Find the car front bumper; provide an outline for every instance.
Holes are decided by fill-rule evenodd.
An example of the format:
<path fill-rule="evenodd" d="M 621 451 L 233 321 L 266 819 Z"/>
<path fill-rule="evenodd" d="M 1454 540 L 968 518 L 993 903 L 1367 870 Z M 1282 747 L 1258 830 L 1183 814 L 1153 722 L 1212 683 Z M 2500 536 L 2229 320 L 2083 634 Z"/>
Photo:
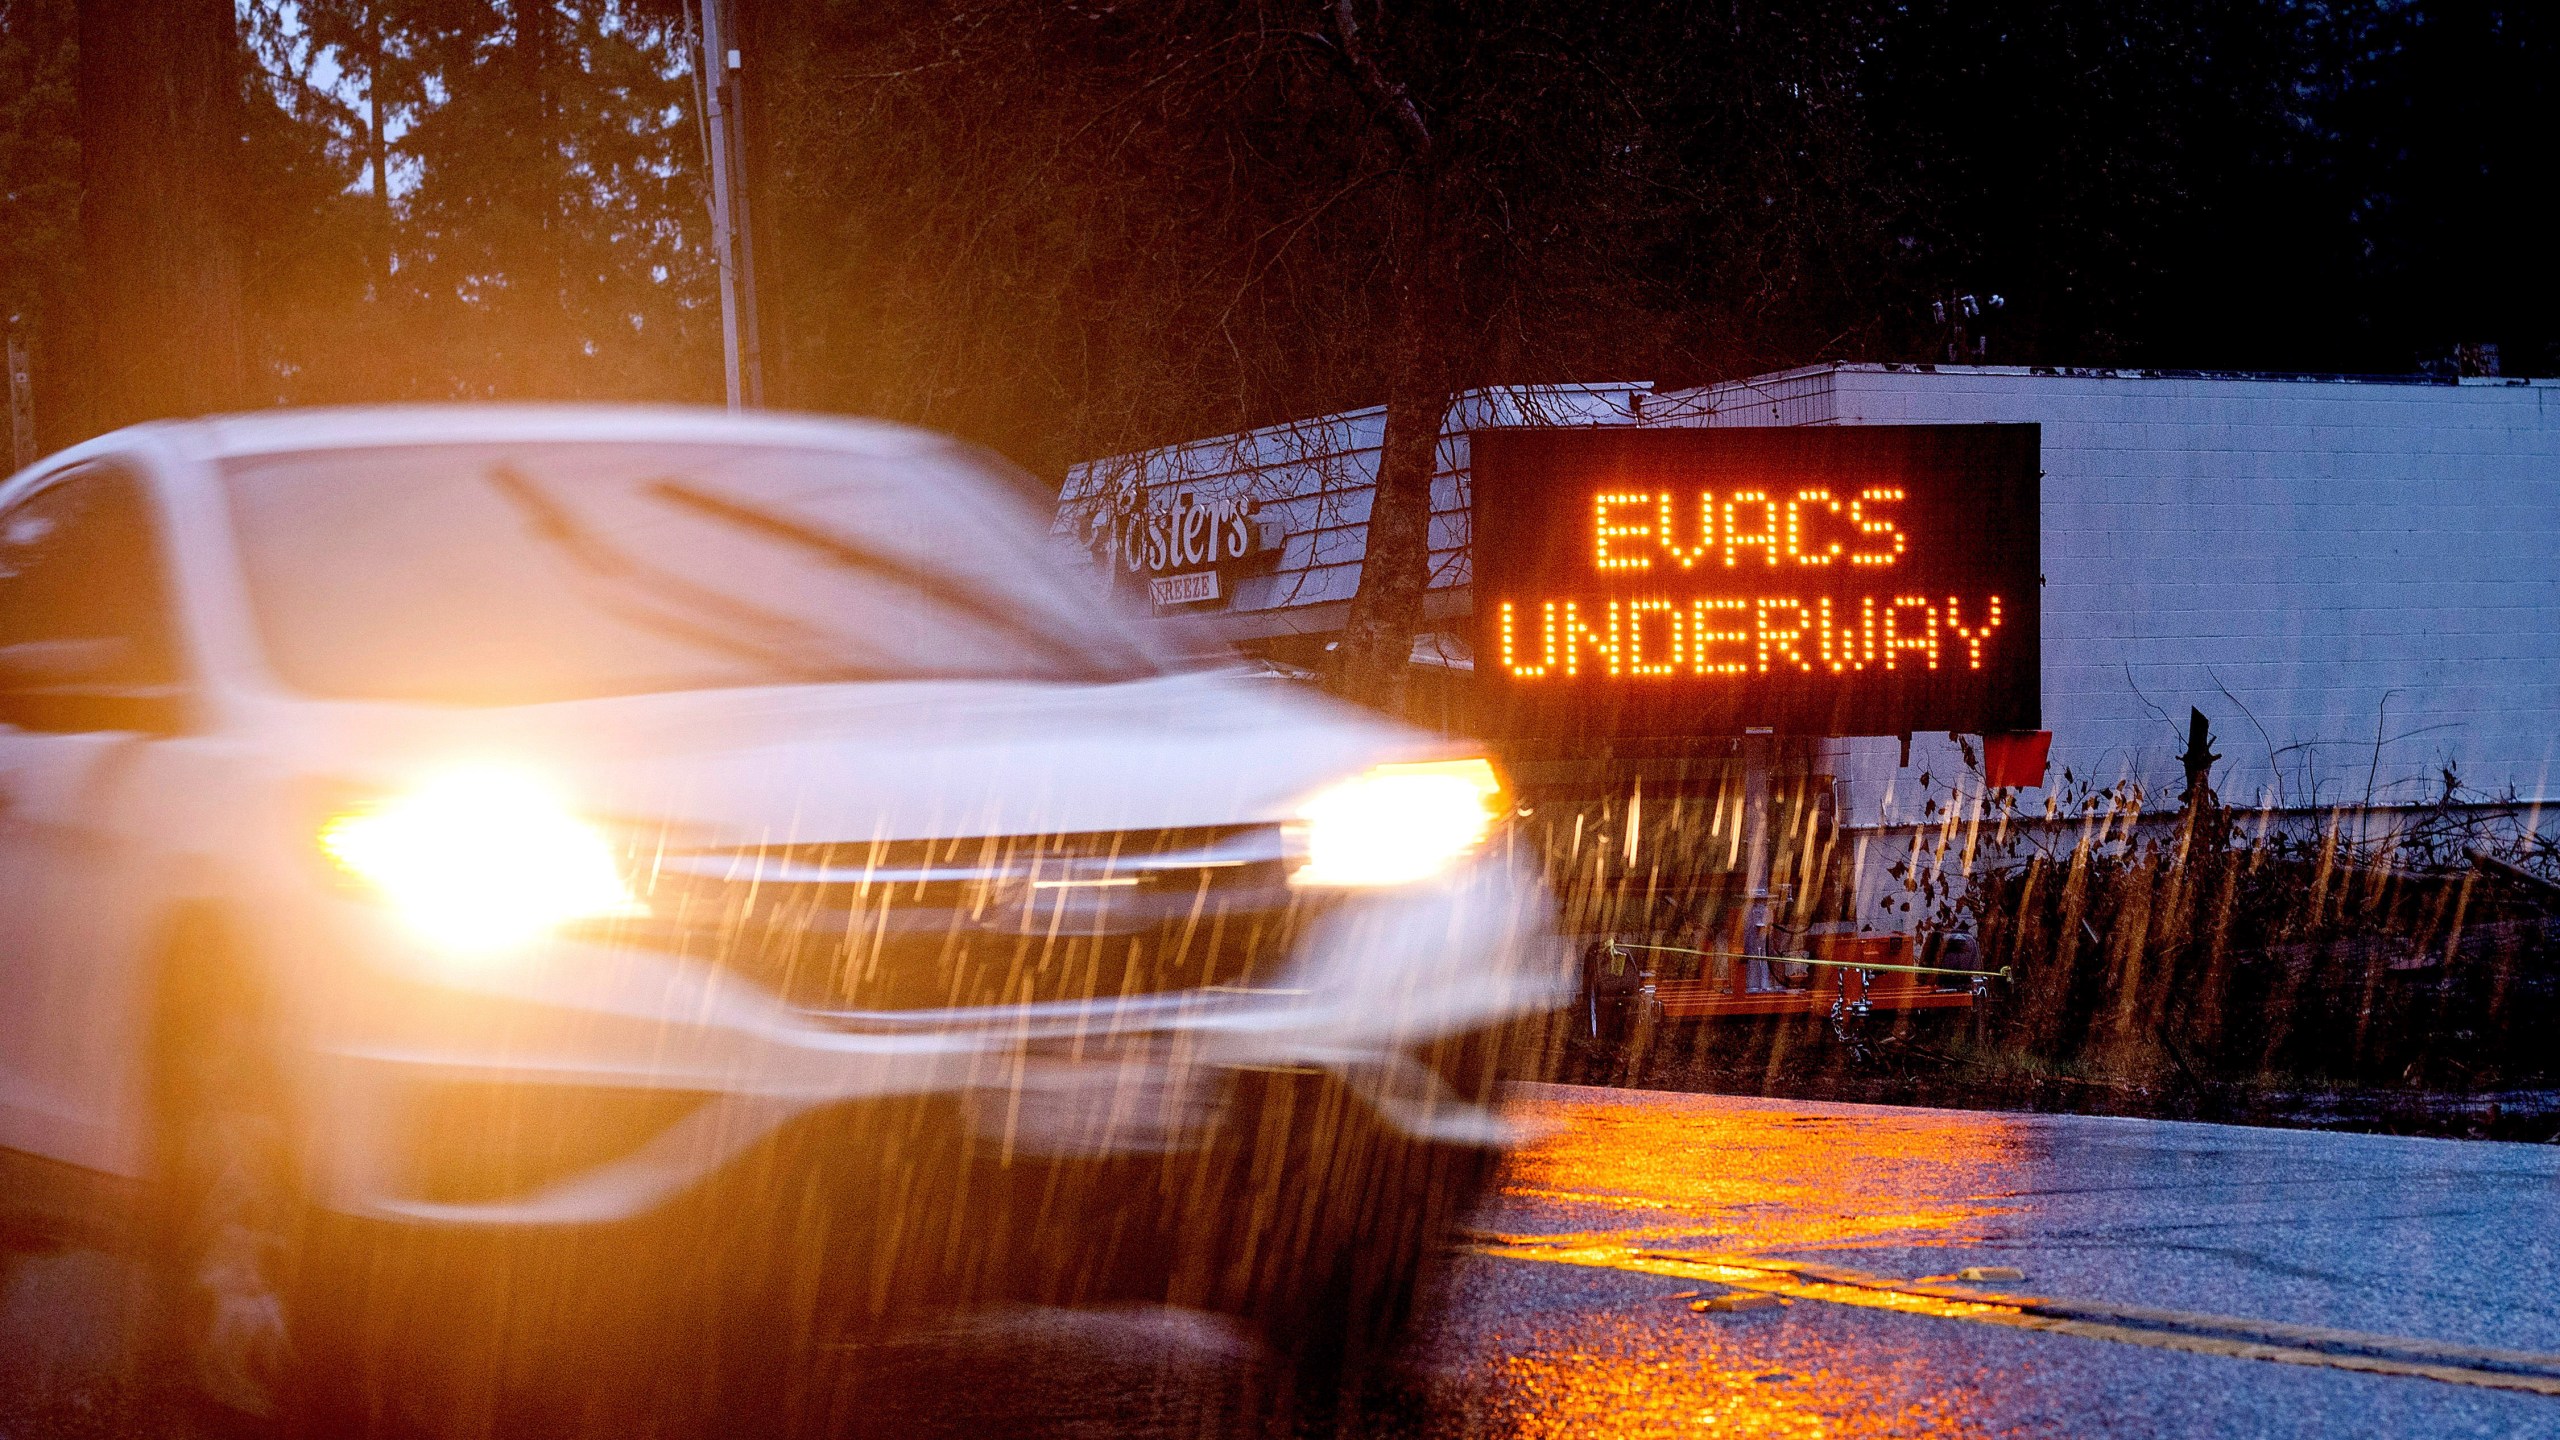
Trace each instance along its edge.
<path fill-rule="evenodd" d="M 1529 871 L 1490 857 L 1435 883 L 1357 897 L 1310 925 L 1289 968 L 1266 984 L 1058 1005 L 820 1017 L 791 1009 L 735 975 L 657 954 L 569 944 L 469 969 L 401 940 L 377 914 L 345 902 L 303 960 L 328 977 L 310 1014 L 311 1182 L 324 1208 L 350 1218 L 458 1228 L 606 1226 L 647 1216 L 765 1162 L 778 1148 L 837 1147 L 813 1173 L 879 1169 L 895 1150 L 924 1166 L 929 1146 L 875 1144 L 886 1115 L 945 1135 L 948 1165 L 1070 1175 L 1134 1164 L 1160 1173 L 1226 1145 L 1240 1128 L 1278 1124 L 1261 1096 L 1313 1086 L 1357 1106 L 1363 1120 L 1416 1145 L 1498 1150 L 1513 1138 L 1477 1062 L 1489 1044 L 1545 1017 L 1572 997 L 1571 971 L 1542 881 Z M 369 965 L 346 965 L 345 945 L 365 946 Z"/>

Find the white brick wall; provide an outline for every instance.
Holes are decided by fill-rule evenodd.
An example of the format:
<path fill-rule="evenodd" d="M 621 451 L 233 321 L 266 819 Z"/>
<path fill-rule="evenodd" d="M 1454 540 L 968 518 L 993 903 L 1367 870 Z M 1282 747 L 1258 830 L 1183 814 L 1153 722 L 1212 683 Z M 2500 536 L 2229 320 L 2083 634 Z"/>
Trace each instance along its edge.
<path fill-rule="evenodd" d="M 2228 800 L 2307 806 L 2418 799 L 2450 762 L 2471 786 L 2551 799 L 2560 746 L 2560 387 L 2547 383 L 2429 383 L 1838 366 L 1646 398 L 1646 422 L 1712 425 L 2033 422 L 2043 425 L 2044 716 L 2055 737 L 2055 775 L 2139 780 L 2165 801 L 2182 783 L 2176 763 L 2190 704 L 2210 716 L 2224 761 L 2216 780 Z M 1953 746 L 1942 736 L 1916 738 L 1912 771 L 1898 771 L 1893 740 L 1841 745 L 1854 820 L 1914 820 L 1919 771 L 1955 772 Z"/>

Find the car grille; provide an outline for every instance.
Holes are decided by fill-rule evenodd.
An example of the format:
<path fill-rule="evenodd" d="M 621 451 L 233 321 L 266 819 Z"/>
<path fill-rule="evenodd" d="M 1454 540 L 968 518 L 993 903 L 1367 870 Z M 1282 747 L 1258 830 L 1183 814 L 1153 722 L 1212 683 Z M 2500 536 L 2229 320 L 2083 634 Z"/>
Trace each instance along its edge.
<path fill-rule="evenodd" d="M 643 890 L 648 916 L 608 922 L 589 937 L 683 954 L 750 976 L 801 1009 L 843 1015 L 1077 1002 L 1260 984 L 1282 967 L 1305 915 L 1287 881 L 1287 860 L 1278 826 L 1248 826 L 1047 836 L 780 846 L 668 853 L 654 858 Z"/>

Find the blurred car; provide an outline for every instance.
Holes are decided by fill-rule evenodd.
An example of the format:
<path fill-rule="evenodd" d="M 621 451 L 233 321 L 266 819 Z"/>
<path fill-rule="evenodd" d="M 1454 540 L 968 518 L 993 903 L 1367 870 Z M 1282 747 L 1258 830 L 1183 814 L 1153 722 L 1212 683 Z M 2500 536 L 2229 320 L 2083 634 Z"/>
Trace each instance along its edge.
<path fill-rule="evenodd" d="M 138 426 L 66 451 L 0 487 L 0 1133 L 15 1211 L 73 1217 L 122 1192 L 166 1282 L 168 1355 L 201 1400 L 238 1418 L 327 1406 L 348 1425 L 496 1403 L 506 1377 L 623 1374 L 622 1388 L 712 1394 L 782 1384 L 844 1337 L 911 1312 L 991 1301 L 1169 1301 L 1238 1317 L 1316 1374 L 1385 1343 L 1508 1132 L 1491 1102 L 1517 1036 L 1573 994 L 1542 879 L 1503 842 L 1503 784 L 1485 758 L 1301 691 L 1178 660 L 1047 553 L 1030 479 L 952 441 L 888 425 L 675 411 L 521 407 L 293 412 Z"/>

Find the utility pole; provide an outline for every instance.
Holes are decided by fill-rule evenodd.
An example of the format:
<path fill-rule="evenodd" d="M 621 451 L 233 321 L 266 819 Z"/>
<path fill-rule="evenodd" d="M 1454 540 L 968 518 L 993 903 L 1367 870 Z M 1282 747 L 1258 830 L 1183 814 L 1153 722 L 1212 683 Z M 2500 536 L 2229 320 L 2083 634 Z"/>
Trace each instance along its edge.
<path fill-rule="evenodd" d="M 699 69 L 705 114 L 715 258 L 718 264 L 726 402 L 732 412 L 763 405 L 763 393 L 748 210 L 742 175 L 744 150 L 737 100 L 737 78 L 743 62 L 725 0 L 699 0 Z"/>

